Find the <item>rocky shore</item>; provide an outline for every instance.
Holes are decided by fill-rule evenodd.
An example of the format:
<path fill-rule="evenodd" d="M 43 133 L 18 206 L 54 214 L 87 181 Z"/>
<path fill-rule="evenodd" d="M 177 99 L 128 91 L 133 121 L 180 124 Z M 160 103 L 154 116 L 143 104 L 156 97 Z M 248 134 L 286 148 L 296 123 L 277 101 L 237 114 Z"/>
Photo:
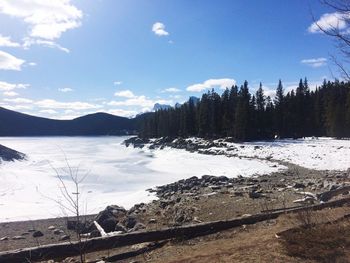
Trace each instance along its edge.
<path fill-rule="evenodd" d="M 96 215 L 83 217 L 78 227 L 75 217 L 21 222 L 0 223 L 0 251 L 18 248 L 61 242 L 68 240 L 77 240 L 76 229 L 80 231 L 85 238 L 100 236 L 100 232 L 92 221 L 96 221 L 107 233 L 128 233 L 139 231 L 157 230 L 162 228 L 229 219 L 296 206 L 322 202 L 324 193 L 346 189 L 333 198 L 341 198 L 349 195 L 350 177 L 350 170 L 344 171 L 323 171 L 310 169 L 286 162 L 272 160 L 286 167 L 285 170 L 258 176 L 229 178 L 224 176 L 206 175 L 199 177 L 193 177 L 146 190 L 156 195 L 158 199 L 146 204 L 142 203 L 134 206 L 128 210 L 115 204 L 107 207 Z M 206 154 L 233 154 L 234 149 L 227 149 L 227 151 L 214 151 L 216 149 L 225 147 L 226 140 L 199 143 L 194 140 L 173 139 L 167 138 L 156 140 L 144 140 L 134 137 L 124 142 L 126 146 L 154 149 L 170 147 Z"/>
<path fill-rule="evenodd" d="M 0 164 L 2 160 L 3 161 L 9 161 L 22 160 L 26 159 L 26 155 L 24 154 L 9 148 L 2 145 L 0 145 Z"/>

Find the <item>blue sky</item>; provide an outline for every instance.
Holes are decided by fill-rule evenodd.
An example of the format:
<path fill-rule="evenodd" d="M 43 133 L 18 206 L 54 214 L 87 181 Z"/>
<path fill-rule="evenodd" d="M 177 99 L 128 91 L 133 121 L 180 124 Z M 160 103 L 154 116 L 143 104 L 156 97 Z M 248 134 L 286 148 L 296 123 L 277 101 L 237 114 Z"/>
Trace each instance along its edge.
<path fill-rule="evenodd" d="M 279 78 L 287 90 L 294 88 L 300 77 L 307 77 L 312 87 L 320 84 L 323 78 L 332 79 L 337 73 L 328 56 L 335 53 L 334 43 L 312 26 L 312 12 L 322 25 L 339 23 L 336 15 L 320 4 L 318 0 L 267 0 L 263 1 L 227 0 L 214 1 L 204 0 L 42 0 L 0 0 L 0 106 L 27 113 L 52 118 L 71 118 L 93 112 L 102 111 L 118 115 L 129 116 L 152 109 L 154 102 L 172 104 L 185 101 L 190 95 L 199 96 L 208 89 L 214 88 L 218 91 L 234 83 L 240 85 L 247 79 L 253 92 L 262 81 L 267 94 L 272 96 Z"/>

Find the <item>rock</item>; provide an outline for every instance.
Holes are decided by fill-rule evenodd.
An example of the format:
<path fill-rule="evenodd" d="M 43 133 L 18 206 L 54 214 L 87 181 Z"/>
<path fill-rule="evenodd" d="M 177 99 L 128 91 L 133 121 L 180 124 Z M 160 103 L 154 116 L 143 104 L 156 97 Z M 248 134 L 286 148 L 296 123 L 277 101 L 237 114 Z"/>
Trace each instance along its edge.
<path fill-rule="evenodd" d="M 59 240 L 59 241 L 63 241 L 71 239 L 70 238 L 70 236 L 68 235 L 64 235 L 60 237 Z"/>
<path fill-rule="evenodd" d="M 77 231 L 80 233 L 84 233 L 88 232 L 87 227 L 89 223 L 90 222 L 81 222 L 81 220 L 78 224 L 77 220 L 67 220 L 67 229 Z M 54 230 L 57 228 L 53 229 Z"/>
<path fill-rule="evenodd" d="M 108 206 L 96 216 L 95 221 L 97 221 L 102 228 L 108 233 L 114 231 L 117 223 L 119 222 L 119 218 L 123 217 L 126 215 L 127 211 L 122 207 L 115 205 L 111 205 L 113 206 Z M 90 232 L 95 228 L 94 224 L 92 224 L 89 228 Z"/>
<path fill-rule="evenodd" d="M 115 230 L 113 231 L 119 231 L 124 233 L 128 231 L 127 230 L 123 225 L 119 224 L 118 223 L 115 227 Z"/>
<path fill-rule="evenodd" d="M 56 229 L 52 232 L 56 235 L 63 234 L 64 232 L 63 231 L 59 229 Z"/>
<path fill-rule="evenodd" d="M 253 199 L 255 199 L 263 197 L 264 195 L 258 192 L 254 191 L 250 192 L 249 193 L 249 197 Z"/>
<path fill-rule="evenodd" d="M 28 232 L 35 232 L 37 230 L 33 229 L 29 229 Z"/>
<path fill-rule="evenodd" d="M 40 231 L 36 231 L 34 232 L 33 232 L 32 236 L 35 238 L 44 236 L 44 234 Z"/>
<path fill-rule="evenodd" d="M 138 231 L 146 228 L 145 225 L 141 223 L 137 223 L 132 229 L 132 231 Z"/>
<path fill-rule="evenodd" d="M 56 227 L 52 225 L 48 227 L 48 230 L 55 230 L 56 228 Z"/>
<path fill-rule="evenodd" d="M 124 221 L 124 225 L 129 229 L 130 229 L 134 228 L 137 223 L 137 219 L 133 216 L 128 216 Z"/>
<path fill-rule="evenodd" d="M 111 217 L 107 219 L 101 222 L 103 223 L 100 224 L 103 229 L 104 229 L 106 233 L 111 232 L 113 232 L 115 228 L 115 227 L 119 221 L 115 218 Z"/>
<path fill-rule="evenodd" d="M 153 218 L 152 217 L 149 221 L 150 224 L 154 224 L 157 223 L 157 220 Z"/>
<path fill-rule="evenodd" d="M 101 236 L 100 232 L 98 230 L 94 230 L 90 232 L 90 238 L 99 237 Z"/>
<path fill-rule="evenodd" d="M 307 187 L 303 184 L 301 183 L 295 183 L 293 186 L 293 188 L 297 188 L 298 189 Z"/>
<path fill-rule="evenodd" d="M 213 185 L 212 185 L 208 187 L 210 188 L 210 189 L 214 191 L 221 189 L 221 186 Z"/>
<path fill-rule="evenodd" d="M 0 241 L 6 241 L 10 239 L 6 236 L 7 237 L 4 237 L 0 238 Z"/>
<path fill-rule="evenodd" d="M 0 145 L 0 164 L 2 160 L 5 161 L 11 161 L 22 160 L 26 159 L 26 155 L 22 153 L 16 151 L 12 149 L 6 147 L 2 145 Z"/>

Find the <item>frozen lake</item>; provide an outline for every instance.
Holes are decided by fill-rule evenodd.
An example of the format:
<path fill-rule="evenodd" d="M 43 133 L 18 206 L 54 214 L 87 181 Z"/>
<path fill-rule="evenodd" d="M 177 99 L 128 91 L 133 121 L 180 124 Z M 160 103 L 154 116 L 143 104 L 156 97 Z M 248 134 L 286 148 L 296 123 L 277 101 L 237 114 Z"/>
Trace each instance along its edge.
<path fill-rule="evenodd" d="M 83 203 L 83 213 L 97 213 L 107 205 L 116 204 L 128 208 L 137 203 L 150 201 L 155 198 L 144 190 L 148 188 L 172 182 L 193 176 L 201 176 L 205 174 L 235 177 L 239 175 L 248 176 L 273 172 L 284 168 L 281 166 L 273 167 L 274 163 L 265 161 L 204 155 L 173 149 L 155 150 L 155 151 L 127 148 L 120 143 L 127 137 L 4 137 L 0 139 L 0 144 L 24 153 L 29 157 L 26 161 L 16 162 L 3 162 L 0 166 L 0 222 L 6 221 L 25 220 L 61 216 L 65 213 L 54 200 L 67 204 L 61 194 L 60 185 L 55 170 L 59 172 L 68 188 L 70 193 L 75 191 L 67 173 L 66 157 L 71 167 L 79 167 L 79 177 L 87 176 L 81 184 L 80 196 Z"/>

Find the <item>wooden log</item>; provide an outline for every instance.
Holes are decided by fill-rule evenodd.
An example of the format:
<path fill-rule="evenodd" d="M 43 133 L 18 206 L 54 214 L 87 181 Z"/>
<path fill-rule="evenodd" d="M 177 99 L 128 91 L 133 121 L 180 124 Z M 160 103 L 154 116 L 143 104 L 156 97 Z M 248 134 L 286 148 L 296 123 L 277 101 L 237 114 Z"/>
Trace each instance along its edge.
<path fill-rule="evenodd" d="M 326 202 L 330 200 L 333 197 L 350 191 L 350 186 L 342 186 L 344 187 L 340 187 L 334 190 L 324 192 L 318 195 L 318 199 L 321 201 Z"/>
<path fill-rule="evenodd" d="M 279 211 L 268 213 L 258 214 L 246 217 L 241 217 L 229 220 L 225 220 L 201 223 L 171 228 L 165 228 L 161 230 L 157 230 L 144 232 L 136 232 L 111 236 L 90 239 L 82 241 L 82 252 L 87 253 L 119 247 L 137 244 L 147 242 L 154 242 L 178 237 L 189 238 L 205 235 L 240 226 L 277 218 L 280 214 L 310 210 L 318 210 L 329 207 L 338 207 L 350 202 L 350 197 L 316 205 L 312 205 L 307 207 L 296 208 L 284 211 Z M 70 242 L 66 243 L 53 244 L 36 247 L 21 249 L 0 253 L 0 262 L 14 263 L 18 263 L 52 259 L 61 259 L 66 257 L 79 255 L 80 251 L 78 242 Z"/>

